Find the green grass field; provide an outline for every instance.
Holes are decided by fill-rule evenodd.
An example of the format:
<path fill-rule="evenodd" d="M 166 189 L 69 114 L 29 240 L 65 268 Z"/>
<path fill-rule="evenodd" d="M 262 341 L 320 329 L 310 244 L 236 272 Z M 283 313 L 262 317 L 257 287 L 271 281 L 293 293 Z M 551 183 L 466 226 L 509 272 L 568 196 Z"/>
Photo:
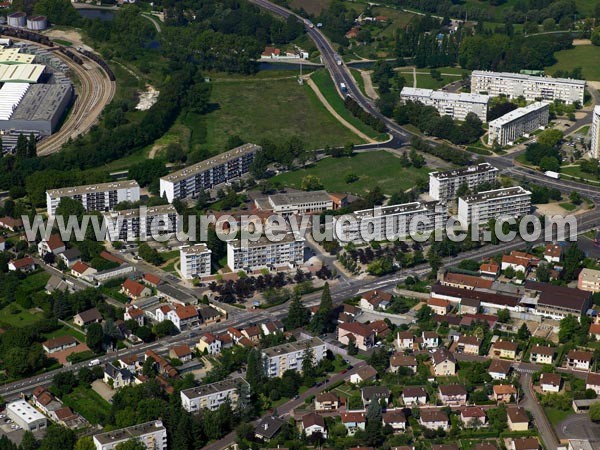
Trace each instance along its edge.
<path fill-rule="evenodd" d="M 327 158 L 304 169 L 278 175 L 271 180 L 276 181 L 287 187 L 300 188 L 302 179 L 306 175 L 316 175 L 321 181 L 327 191 L 352 193 L 358 195 L 363 195 L 378 185 L 386 195 L 413 187 L 419 178 L 427 179 L 431 169 L 426 167 L 419 169 L 410 168 L 406 169 L 401 166 L 399 158 L 385 151 L 377 151 L 367 153 L 360 153 L 348 158 Z M 349 184 L 345 182 L 345 176 L 350 173 L 358 174 L 359 178 L 356 182 Z"/>
<path fill-rule="evenodd" d="M 0 310 L 0 325 L 4 327 L 8 326 L 17 327 L 22 327 L 30 325 L 43 318 L 43 313 L 34 312 L 26 310 L 16 303 L 12 303 Z"/>
<path fill-rule="evenodd" d="M 104 424 L 110 414 L 110 404 L 103 399 L 100 395 L 90 388 L 86 388 L 79 386 L 72 393 L 62 397 L 63 403 L 79 413 L 89 421 L 92 425 L 100 424 Z"/>
<path fill-rule="evenodd" d="M 71 335 L 77 339 L 81 342 L 85 343 L 86 337 L 82 332 L 77 331 L 70 327 L 63 325 L 62 327 L 50 333 L 45 333 L 44 336 L 47 339 L 55 338 L 56 337 L 66 335 Z"/>
<path fill-rule="evenodd" d="M 571 409 L 564 411 L 555 408 L 547 407 L 543 407 L 544 411 L 550 422 L 555 427 L 566 418 L 575 413 Z"/>
<path fill-rule="evenodd" d="M 571 203 L 566 202 L 564 203 L 559 203 L 559 206 L 568 211 L 572 211 L 576 209 L 577 207 L 577 206 Z"/>
<path fill-rule="evenodd" d="M 350 69 L 350 71 L 358 86 L 361 91 L 365 96 L 367 94 L 366 93 L 363 79 L 361 73 L 358 69 Z"/>
<path fill-rule="evenodd" d="M 592 174 L 581 171 L 580 167 L 578 166 L 572 166 L 568 167 L 565 167 L 561 168 L 561 173 L 567 174 L 575 177 L 582 178 L 588 180 L 596 181 L 600 180 L 600 177 L 595 176 Z"/>
<path fill-rule="evenodd" d="M 545 68 L 546 73 L 551 75 L 557 70 L 571 70 L 575 67 L 582 67 L 583 75 L 586 80 L 600 81 L 600 66 L 598 62 L 600 59 L 600 47 L 589 45 L 584 45 L 580 46 L 576 46 L 572 49 L 559 51 L 554 54 L 557 63 L 552 66 Z"/>

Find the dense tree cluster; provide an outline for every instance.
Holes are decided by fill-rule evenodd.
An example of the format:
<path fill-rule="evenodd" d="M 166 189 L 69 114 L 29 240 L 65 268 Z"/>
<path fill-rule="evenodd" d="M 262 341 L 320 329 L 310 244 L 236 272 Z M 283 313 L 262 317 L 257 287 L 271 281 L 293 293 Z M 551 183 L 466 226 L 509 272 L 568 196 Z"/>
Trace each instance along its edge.
<path fill-rule="evenodd" d="M 387 129 L 384 123 L 380 118 L 374 116 L 370 113 L 362 108 L 352 97 L 346 96 L 344 103 L 345 107 L 356 117 L 358 118 L 364 123 L 368 125 L 378 132 L 383 132 Z"/>

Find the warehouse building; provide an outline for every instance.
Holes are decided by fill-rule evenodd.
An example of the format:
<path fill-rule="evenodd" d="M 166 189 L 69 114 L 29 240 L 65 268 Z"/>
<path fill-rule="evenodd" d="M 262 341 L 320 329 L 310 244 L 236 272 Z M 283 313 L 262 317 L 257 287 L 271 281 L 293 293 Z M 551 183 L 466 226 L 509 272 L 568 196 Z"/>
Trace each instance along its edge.
<path fill-rule="evenodd" d="M 492 183 L 496 181 L 498 173 L 498 169 L 488 163 L 480 163 L 480 164 L 463 168 L 450 170 L 442 172 L 429 172 L 429 195 L 434 199 L 443 202 L 456 198 L 456 192 L 461 185 L 466 184 L 472 190 L 477 186 L 483 183 Z"/>
<path fill-rule="evenodd" d="M 150 237 L 157 236 L 161 234 L 173 233 L 177 231 L 179 215 L 172 204 L 149 207 L 142 206 L 142 207 L 126 210 L 109 212 L 104 214 L 105 221 L 112 221 L 107 230 L 107 239 L 111 241 L 137 241 L 141 236 Z"/>
<path fill-rule="evenodd" d="M 37 431 L 47 427 L 47 421 L 45 416 L 30 404 L 24 400 L 18 400 L 10 403 L 6 406 L 6 414 L 9 419 L 13 420 L 14 423 L 26 431 Z"/>
<path fill-rule="evenodd" d="M 287 216 L 295 214 L 307 214 L 320 213 L 324 211 L 333 209 L 333 200 L 329 194 L 323 190 L 317 191 L 280 193 L 268 196 L 267 198 L 260 198 L 255 200 L 255 204 L 259 209 L 272 211 L 283 216 Z"/>
<path fill-rule="evenodd" d="M 140 188 L 138 183 L 134 180 L 125 180 L 116 182 L 52 189 L 46 191 L 47 209 L 48 216 L 54 216 L 56 209 L 60 203 L 61 199 L 67 197 L 74 199 L 82 203 L 86 211 L 111 211 L 118 203 L 126 201 L 135 202 L 140 200 Z"/>
<path fill-rule="evenodd" d="M 591 157 L 597 159 L 600 157 L 600 105 L 595 105 L 593 112 L 593 116 L 591 130 L 592 134 L 591 141 L 591 148 L 590 146 Z"/>
<path fill-rule="evenodd" d="M 114 450 L 120 444 L 132 440 L 139 440 L 147 449 L 156 450 L 167 450 L 167 431 L 161 420 L 157 420 L 128 427 L 94 435 L 93 440 L 96 450 Z"/>
<path fill-rule="evenodd" d="M 4 48 L 0 49 L 0 64 L 32 64 L 35 59 L 35 55 L 21 52 L 21 48 L 15 47 L 13 48 Z"/>
<path fill-rule="evenodd" d="M 549 118 L 549 107 L 548 103 L 536 102 L 529 105 L 512 111 L 490 122 L 488 126 L 488 144 L 491 145 L 495 142 L 502 146 L 509 145 L 519 138 L 528 133 L 548 124 Z"/>
<path fill-rule="evenodd" d="M 195 277 L 201 277 L 211 275 L 211 250 L 204 244 L 197 244 L 190 246 L 184 246 L 180 248 L 180 268 L 183 278 L 187 279 L 191 279 Z"/>
<path fill-rule="evenodd" d="M 270 241 L 266 236 L 262 236 L 256 241 L 248 241 L 244 246 L 239 239 L 227 241 L 227 264 L 232 271 L 246 270 L 251 271 L 264 268 L 268 268 L 287 267 L 291 268 L 303 264 L 304 260 L 304 251 L 305 243 L 304 239 L 299 239 L 295 237 L 293 233 L 287 233 L 280 241 Z"/>
<path fill-rule="evenodd" d="M 197 413 L 203 409 L 207 409 L 213 411 L 219 408 L 219 406 L 229 401 L 232 409 L 236 409 L 238 405 L 240 391 L 245 387 L 244 391 L 249 395 L 250 387 L 247 381 L 240 377 L 227 379 L 213 383 L 183 390 L 180 393 L 182 407 L 188 412 L 193 413 Z"/>
<path fill-rule="evenodd" d="M 400 96 L 404 102 L 408 101 L 419 102 L 427 106 L 432 106 L 436 108 L 441 116 L 447 115 L 456 120 L 464 121 L 468 113 L 474 113 L 482 122 L 486 122 L 487 118 L 488 104 L 490 97 L 486 95 L 466 93 L 453 93 L 428 89 L 404 87 L 401 92 Z"/>
<path fill-rule="evenodd" d="M 471 93 L 483 93 L 493 96 L 505 95 L 511 98 L 523 97 L 528 101 L 549 100 L 547 101 L 561 100 L 567 103 L 579 102 L 583 104 L 584 100 L 585 80 L 545 77 L 503 72 L 497 72 L 474 70 L 471 75 Z"/>
<path fill-rule="evenodd" d="M 273 347 L 262 350 L 263 361 L 265 362 L 266 373 L 269 378 L 274 377 L 280 377 L 288 370 L 292 370 L 298 372 L 302 372 L 302 362 L 306 353 L 307 348 L 311 349 L 313 353 L 314 364 L 319 364 L 320 361 L 325 358 L 327 350 L 326 345 L 320 338 L 314 337 L 313 338 L 294 342 L 289 342 Z"/>
<path fill-rule="evenodd" d="M 209 159 L 185 168 L 160 178 L 160 195 L 172 203 L 174 199 L 181 199 L 197 197 L 203 191 L 212 189 L 217 186 L 240 177 L 248 172 L 257 152 L 261 150 L 260 146 L 253 144 L 246 144 Z"/>
<path fill-rule="evenodd" d="M 512 217 L 516 218 L 521 217 L 529 213 L 531 209 L 531 192 L 519 186 L 481 192 L 477 194 L 459 198 L 458 203 L 458 218 L 465 224 L 472 225 L 486 223 L 491 219 L 498 219 L 504 217 Z"/>

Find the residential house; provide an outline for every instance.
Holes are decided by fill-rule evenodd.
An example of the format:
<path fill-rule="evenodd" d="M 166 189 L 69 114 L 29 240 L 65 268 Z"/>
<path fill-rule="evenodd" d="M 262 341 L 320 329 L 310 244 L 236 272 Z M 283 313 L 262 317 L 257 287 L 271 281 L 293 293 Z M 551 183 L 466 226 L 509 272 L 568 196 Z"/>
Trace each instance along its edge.
<path fill-rule="evenodd" d="M 62 261 L 69 269 L 77 262 L 81 261 L 81 252 L 76 248 L 67 249 L 58 255 L 58 259 Z"/>
<path fill-rule="evenodd" d="M 142 364 L 140 360 L 139 356 L 134 354 L 135 355 L 130 355 L 124 356 L 119 358 L 118 362 L 120 367 L 129 370 L 132 374 L 142 369 Z"/>
<path fill-rule="evenodd" d="M 542 373 L 540 377 L 540 385 L 543 392 L 549 392 L 558 393 L 561 387 L 562 379 L 561 375 L 557 373 Z"/>
<path fill-rule="evenodd" d="M 512 267 L 516 272 L 520 271 L 524 273 L 528 271 L 530 267 L 539 264 L 539 259 L 534 255 L 533 255 L 518 251 L 511 251 L 510 255 L 503 255 L 501 263 L 501 267 L 504 272 L 508 267 Z"/>
<path fill-rule="evenodd" d="M 487 419 L 485 411 L 481 408 L 477 406 L 468 406 L 461 411 L 461 420 L 466 427 L 475 427 L 482 426 L 487 424 Z"/>
<path fill-rule="evenodd" d="M 404 431 L 406 428 L 406 418 L 402 410 L 388 410 L 382 414 L 382 421 L 383 425 L 390 425 L 395 432 Z"/>
<path fill-rule="evenodd" d="M 538 439 L 535 437 L 531 437 L 527 438 L 512 438 L 509 446 L 509 450 L 540 450 L 540 445 Z"/>
<path fill-rule="evenodd" d="M 591 324 L 589 329 L 589 333 L 591 337 L 595 338 L 596 341 L 600 340 L 600 323 L 594 323 L 592 324 Z"/>
<path fill-rule="evenodd" d="M 391 331 L 389 328 L 388 324 L 383 320 L 377 320 L 370 323 L 366 325 L 374 332 L 375 336 L 375 338 L 385 338 Z"/>
<path fill-rule="evenodd" d="M 432 368 L 434 376 L 451 376 L 455 375 L 456 371 L 456 360 L 453 354 L 446 349 L 442 347 L 434 352 L 432 355 Z"/>
<path fill-rule="evenodd" d="M 428 306 L 432 309 L 433 313 L 440 316 L 444 316 L 448 314 L 452 309 L 452 304 L 447 300 L 433 297 L 428 299 Z"/>
<path fill-rule="evenodd" d="M 343 412 L 341 415 L 341 420 L 343 424 L 346 428 L 349 435 L 354 435 L 357 430 L 364 430 L 366 425 L 366 416 L 364 412 Z"/>
<path fill-rule="evenodd" d="M 332 392 L 323 392 L 315 395 L 315 411 L 337 411 L 340 406 L 340 400 L 338 396 Z"/>
<path fill-rule="evenodd" d="M 0 218 L 0 228 L 8 229 L 9 231 L 13 232 L 21 230 L 23 228 L 23 224 L 21 219 L 15 219 L 11 217 L 4 217 Z"/>
<path fill-rule="evenodd" d="M 369 310 L 386 310 L 389 306 L 393 298 L 392 294 L 378 290 L 371 290 L 361 294 L 361 299 L 359 304 L 362 309 Z"/>
<path fill-rule="evenodd" d="M 491 262 L 487 262 L 489 263 L 485 263 L 481 264 L 479 271 L 480 275 L 488 277 L 495 278 L 499 275 L 500 270 L 500 266 L 498 264 Z"/>
<path fill-rule="evenodd" d="M 9 261 L 8 266 L 8 271 L 13 271 L 30 272 L 36 269 L 35 261 L 30 257 L 28 256 L 23 258 Z"/>
<path fill-rule="evenodd" d="M 350 376 L 350 382 L 354 384 L 358 384 L 367 381 L 371 381 L 375 380 L 377 376 L 377 372 L 371 365 L 365 365 L 360 367 L 357 371 Z"/>
<path fill-rule="evenodd" d="M 576 370 L 583 370 L 587 371 L 590 370 L 591 365 L 593 358 L 593 354 L 592 352 L 576 350 L 570 350 L 567 356 L 567 367 Z"/>
<path fill-rule="evenodd" d="M 70 270 L 72 276 L 79 278 L 86 276 L 90 276 L 96 273 L 98 271 L 87 264 L 81 261 L 77 261 L 79 262 L 74 263 Z"/>
<path fill-rule="evenodd" d="M 380 404 L 382 400 L 387 404 L 389 400 L 391 393 L 389 389 L 385 386 L 366 386 L 361 389 L 361 397 L 363 404 L 366 410 L 372 401 L 376 401 Z"/>
<path fill-rule="evenodd" d="M 423 344 L 421 345 L 425 348 L 430 349 L 436 348 L 439 346 L 440 342 L 439 336 L 436 332 L 428 331 L 423 331 L 422 334 Z"/>
<path fill-rule="evenodd" d="M 144 285 L 140 283 L 129 278 L 127 278 L 123 283 L 120 292 L 132 299 L 136 300 L 143 297 L 149 297 L 151 294 L 151 289 Z"/>
<path fill-rule="evenodd" d="M 406 386 L 402 393 L 402 397 L 404 405 L 409 406 L 416 406 L 423 405 L 427 404 L 427 393 L 423 387 Z"/>
<path fill-rule="evenodd" d="M 263 333 L 266 336 L 274 334 L 281 333 L 284 331 L 284 327 L 282 323 L 277 320 L 269 322 L 263 323 L 260 325 Z"/>
<path fill-rule="evenodd" d="M 475 315 L 479 313 L 481 305 L 481 300 L 474 298 L 462 298 L 460 302 L 459 309 L 459 314 L 470 314 Z"/>
<path fill-rule="evenodd" d="M 375 337 L 375 333 L 366 325 L 359 322 L 353 322 L 351 323 L 343 323 L 338 325 L 338 329 L 337 338 L 340 343 L 344 345 L 349 345 L 352 340 L 359 350 L 366 351 L 374 345 Z"/>
<path fill-rule="evenodd" d="M 501 358 L 514 360 L 516 358 L 518 349 L 518 344 L 515 342 L 499 340 L 492 345 L 492 356 Z"/>
<path fill-rule="evenodd" d="M 195 326 L 199 325 L 199 320 L 198 311 L 195 306 L 191 305 L 184 306 L 178 305 L 167 314 L 167 319 L 172 321 L 179 331 L 191 328 Z"/>
<path fill-rule="evenodd" d="M 53 275 L 49 279 L 44 288 L 45 292 L 50 295 L 55 291 L 72 291 L 70 284 L 66 280 Z"/>
<path fill-rule="evenodd" d="M 410 370 L 415 374 L 417 370 L 417 361 L 414 356 L 406 355 L 398 353 L 394 353 L 390 358 L 390 372 L 397 373 L 400 368 L 405 368 Z"/>
<path fill-rule="evenodd" d="M 397 332 L 396 345 L 399 350 L 413 350 L 415 342 L 415 337 L 413 333 L 407 331 Z"/>
<path fill-rule="evenodd" d="M 222 341 L 213 334 L 209 332 L 205 332 L 200 338 L 199 341 L 196 345 L 196 348 L 202 353 L 213 354 L 217 354 L 221 352 L 222 345 Z"/>
<path fill-rule="evenodd" d="M 545 247 L 544 252 L 544 259 L 551 263 L 556 263 L 561 261 L 562 257 L 562 249 L 561 245 L 548 243 Z"/>
<path fill-rule="evenodd" d="M 6 249 L 6 242 L 4 238 L 0 236 L 0 251 L 5 251 Z"/>
<path fill-rule="evenodd" d="M 423 428 L 427 428 L 433 430 L 437 430 L 440 428 L 446 431 L 449 429 L 449 422 L 448 415 L 444 411 L 440 410 L 421 410 L 419 422 Z"/>
<path fill-rule="evenodd" d="M 126 305 L 124 316 L 124 320 L 135 320 L 139 326 L 143 326 L 145 323 L 145 315 L 144 311 L 140 308 L 134 305 Z"/>
<path fill-rule="evenodd" d="M 169 349 L 169 357 L 172 359 L 178 359 L 183 362 L 187 362 L 193 360 L 193 354 L 192 350 L 188 344 L 184 344 L 174 346 Z"/>
<path fill-rule="evenodd" d="M 149 273 L 145 273 L 142 279 L 142 280 L 145 284 L 149 286 L 149 287 L 156 288 L 162 281 L 159 276 Z"/>
<path fill-rule="evenodd" d="M 467 392 L 464 386 L 455 384 L 451 385 L 443 385 L 439 386 L 439 393 L 440 399 L 444 405 L 451 406 L 461 406 L 466 405 L 467 401 Z"/>
<path fill-rule="evenodd" d="M 158 355 L 155 351 L 151 350 L 146 350 L 145 355 L 145 360 L 149 359 L 149 358 L 153 359 L 160 375 L 163 375 L 169 378 L 178 378 L 178 371 L 164 358 Z"/>
<path fill-rule="evenodd" d="M 324 419 L 321 415 L 314 413 L 310 413 L 303 416 L 301 421 L 304 432 L 307 437 L 314 436 L 314 435 L 318 436 L 320 435 L 323 439 L 327 439 L 327 432 Z"/>
<path fill-rule="evenodd" d="M 260 342 L 261 334 L 261 327 L 257 326 L 251 326 L 241 330 L 242 334 L 248 338 L 252 342 L 257 344 Z"/>
<path fill-rule="evenodd" d="M 200 306 L 198 309 L 199 317 L 200 315 L 201 322 L 207 325 L 219 322 L 221 320 L 222 316 L 221 312 L 211 306 Z"/>
<path fill-rule="evenodd" d="M 475 336 L 471 336 L 461 335 L 457 342 L 456 351 L 458 353 L 462 353 L 469 354 L 478 355 L 481 347 L 481 340 Z"/>
<path fill-rule="evenodd" d="M 586 390 L 591 389 L 595 391 L 598 396 L 600 396 L 600 373 L 593 372 L 589 372 L 587 376 L 586 381 Z"/>
<path fill-rule="evenodd" d="M 65 251 L 66 247 L 59 234 L 52 234 L 48 240 L 42 239 L 38 244 L 38 253 L 40 257 L 44 257 L 46 254 L 51 253 L 57 255 Z"/>
<path fill-rule="evenodd" d="M 88 310 L 81 312 L 75 315 L 73 320 L 74 324 L 80 327 L 84 327 L 89 325 L 93 323 L 100 323 L 103 321 L 103 317 L 97 308 L 93 308 Z"/>
<path fill-rule="evenodd" d="M 275 416 L 268 416 L 261 419 L 255 428 L 255 437 L 264 441 L 267 442 L 275 437 L 285 423 L 285 421 Z"/>
<path fill-rule="evenodd" d="M 503 380 L 507 379 L 510 372 L 512 368 L 512 364 L 510 361 L 496 359 L 491 361 L 488 371 L 493 380 Z"/>
<path fill-rule="evenodd" d="M 553 347 L 547 346 L 533 345 L 530 351 L 530 361 L 534 363 L 541 364 L 545 364 L 552 365 L 554 356 L 556 349 Z"/>
<path fill-rule="evenodd" d="M 42 347 L 46 353 L 50 354 L 58 352 L 77 346 L 79 343 L 77 339 L 72 336 L 68 335 L 58 336 L 59 337 L 52 338 L 42 343 Z"/>
<path fill-rule="evenodd" d="M 122 387 L 130 385 L 133 381 L 133 375 L 128 369 L 124 368 L 117 367 L 111 363 L 106 363 L 104 366 L 104 376 L 103 381 L 114 389 L 118 389 Z"/>
<path fill-rule="evenodd" d="M 516 398 L 517 392 L 513 385 L 505 384 L 498 385 L 493 385 L 493 396 L 494 400 L 498 402 L 509 403 Z"/>
<path fill-rule="evenodd" d="M 175 308 L 172 305 L 168 304 L 161 304 L 155 311 L 154 316 L 156 321 L 158 322 L 162 322 L 166 320 L 170 320 L 168 318 L 169 313 Z"/>
<path fill-rule="evenodd" d="M 507 407 L 507 423 L 510 431 L 527 431 L 529 424 L 529 417 L 526 412 L 524 408 L 520 407 Z"/>

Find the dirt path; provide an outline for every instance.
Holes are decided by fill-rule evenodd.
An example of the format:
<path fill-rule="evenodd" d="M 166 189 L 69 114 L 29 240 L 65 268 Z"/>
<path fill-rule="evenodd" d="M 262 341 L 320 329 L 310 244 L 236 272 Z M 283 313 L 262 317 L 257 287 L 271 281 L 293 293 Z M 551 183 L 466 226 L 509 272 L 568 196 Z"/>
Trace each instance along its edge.
<path fill-rule="evenodd" d="M 369 143 L 375 143 L 377 142 L 366 135 L 359 130 L 339 115 L 335 110 L 328 102 L 318 88 L 312 79 L 307 77 L 306 80 L 308 84 L 315 93 L 320 101 L 326 108 L 340 123 L 362 139 Z"/>
<path fill-rule="evenodd" d="M 366 93 L 367 96 L 376 101 L 379 97 L 378 93 L 375 90 L 372 81 L 371 75 L 374 71 L 369 71 L 359 70 L 360 73 L 364 83 L 364 86 Z"/>
<path fill-rule="evenodd" d="M 156 142 L 151 149 L 148 155 L 148 159 L 154 159 L 158 151 L 162 150 L 165 146 L 160 144 L 156 144 Z"/>

